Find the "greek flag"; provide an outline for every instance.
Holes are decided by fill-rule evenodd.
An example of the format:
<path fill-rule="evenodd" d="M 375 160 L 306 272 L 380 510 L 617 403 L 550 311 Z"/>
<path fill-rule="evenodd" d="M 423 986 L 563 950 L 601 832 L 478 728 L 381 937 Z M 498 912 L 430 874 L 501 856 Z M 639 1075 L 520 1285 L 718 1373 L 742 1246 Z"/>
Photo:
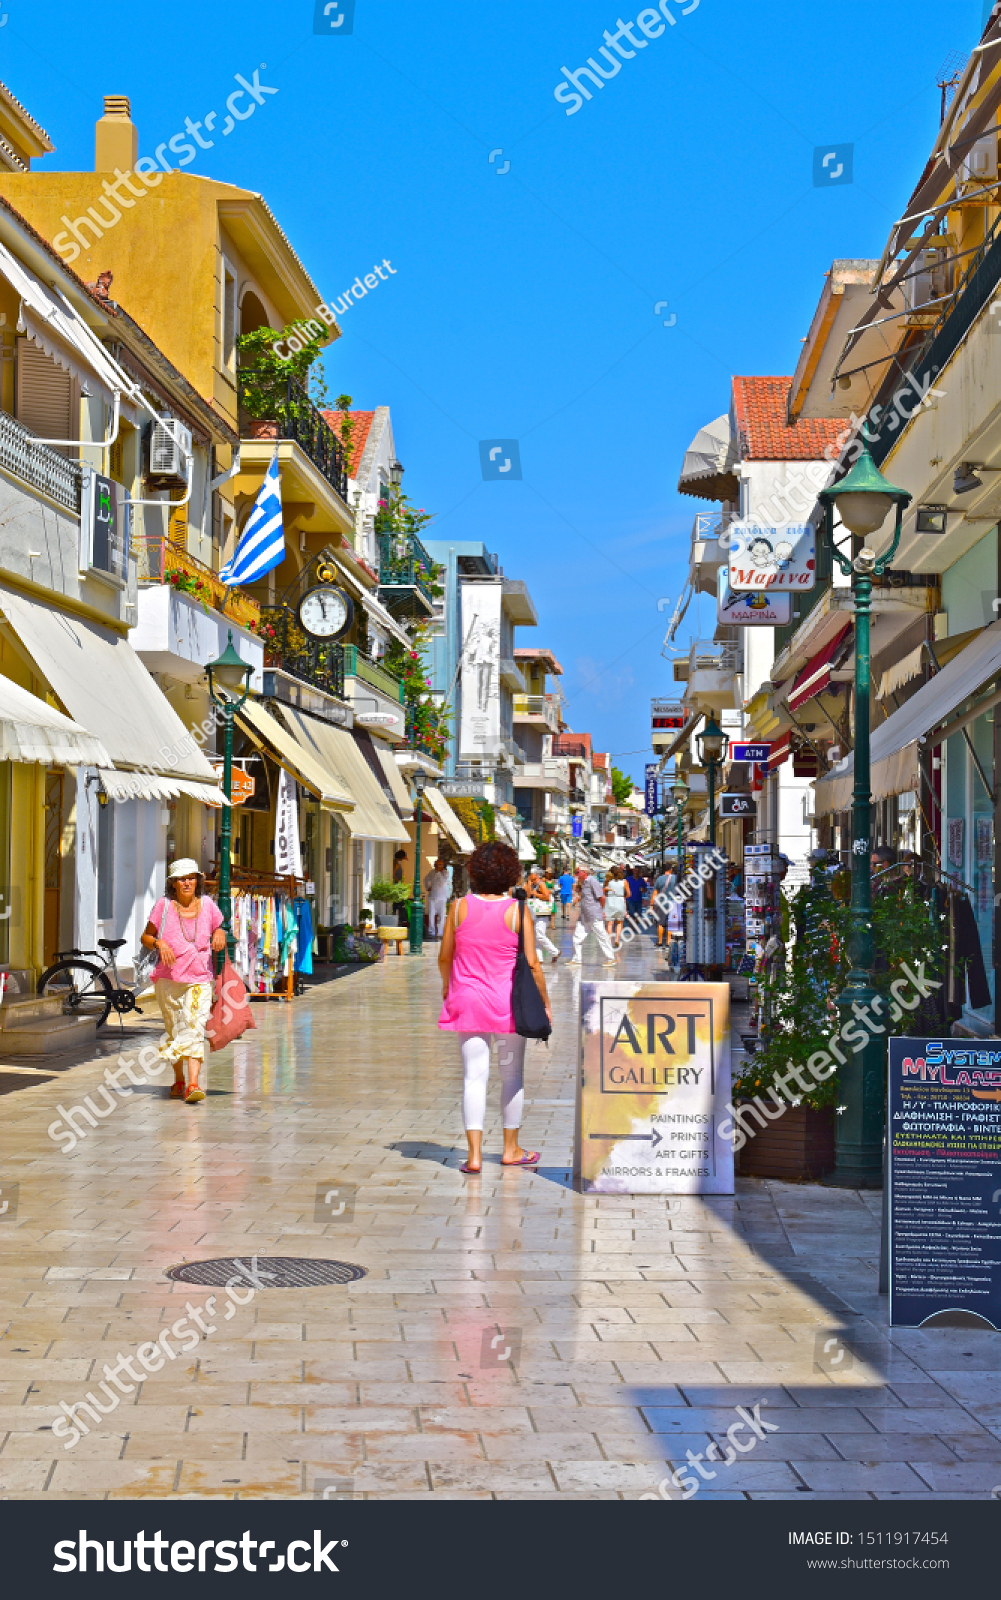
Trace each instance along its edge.
<path fill-rule="evenodd" d="M 285 546 L 277 452 L 266 475 L 233 557 L 219 573 L 220 580 L 227 585 L 252 583 L 279 565 L 285 557 Z"/>

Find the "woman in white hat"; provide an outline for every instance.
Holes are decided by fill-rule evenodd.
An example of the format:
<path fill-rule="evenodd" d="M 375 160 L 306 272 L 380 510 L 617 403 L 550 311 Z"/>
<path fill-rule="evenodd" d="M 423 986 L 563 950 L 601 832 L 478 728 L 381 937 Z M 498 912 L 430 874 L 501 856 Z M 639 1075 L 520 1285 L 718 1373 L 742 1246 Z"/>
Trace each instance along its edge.
<path fill-rule="evenodd" d="M 212 900 L 202 894 L 204 878 L 196 860 L 187 858 L 176 861 L 168 868 L 165 896 L 154 906 L 140 942 L 147 948 L 157 950 L 159 960 L 153 974 L 156 997 L 165 1025 L 167 1043 L 160 1053 L 173 1065 L 175 1081 L 169 1095 L 193 1104 L 206 1098 L 198 1082 L 199 1070 L 205 1058 L 205 1027 L 210 1014 L 213 995 L 213 953 L 225 949 L 222 914 Z M 189 1071 L 187 1084 L 184 1075 L 185 1060 Z"/>

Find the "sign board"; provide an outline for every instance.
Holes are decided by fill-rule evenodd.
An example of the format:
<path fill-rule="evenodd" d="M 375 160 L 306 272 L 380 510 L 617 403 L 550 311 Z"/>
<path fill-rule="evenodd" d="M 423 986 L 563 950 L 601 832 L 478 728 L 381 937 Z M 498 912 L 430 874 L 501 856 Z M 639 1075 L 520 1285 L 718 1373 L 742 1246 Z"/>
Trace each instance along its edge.
<path fill-rule="evenodd" d="M 1001 1040 L 898 1038 L 889 1039 L 888 1146 L 889 1202 L 890 1324 L 900 1326 L 1001 1328 Z"/>
<path fill-rule="evenodd" d="M 128 552 L 130 541 L 130 508 L 128 491 L 115 480 L 101 475 L 89 467 L 84 467 L 81 484 L 80 547 L 80 567 L 82 572 L 96 570 L 110 575 L 124 583 L 128 577 Z"/>
<path fill-rule="evenodd" d="M 792 619 L 792 594 L 786 591 L 775 592 L 766 590 L 735 591 L 730 587 L 728 569 L 720 567 L 717 580 L 717 618 L 720 623 L 744 626 L 779 626 L 788 624 Z"/>
<path fill-rule="evenodd" d="M 659 766 L 655 762 L 645 765 L 645 792 L 644 811 L 647 816 L 652 816 L 657 813 L 659 806 Z"/>
<path fill-rule="evenodd" d="M 728 583 L 735 592 L 775 589 L 785 589 L 800 593 L 813 589 L 816 578 L 815 531 L 811 523 L 784 523 L 776 525 L 761 525 L 750 522 L 733 522 L 727 530 L 730 542 Z"/>
<path fill-rule="evenodd" d="M 756 816 L 756 804 L 752 796 L 745 794 L 721 794 L 720 799 L 720 818 L 729 818 L 751 816 Z"/>
<path fill-rule="evenodd" d="M 500 585 L 472 583 L 460 583 L 462 653 L 461 658 L 461 699 L 458 718 L 460 759 L 494 758 L 501 749 L 500 695 L 501 621 L 502 590 Z"/>
<path fill-rule="evenodd" d="M 741 743 L 737 742 L 730 745 L 730 760 L 736 762 L 744 762 L 765 763 L 769 758 L 772 747 L 770 742 Z"/>
<path fill-rule="evenodd" d="M 454 779 L 444 778 L 436 780 L 436 786 L 441 793 L 448 798 L 466 798 L 493 802 L 495 794 L 495 788 L 493 782 L 487 779 Z"/>
<path fill-rule="evenodd" d="M 774 847 L 769 843 L 755 845 L 744 845 L 744 852 L 745 859 L 750 858 L 761 858 L 771 856 Z"/>
<path fill-rule="evenodd" d="M 256 779 L 235 765 L 231 769 L 231 804 L 235 806 L 245 803 L 255 795 Z M 213 769 L 222 785 L 223 769 L 223 764 L 213 764 Z"/>
<path fill-rule="evenodd" d="M 575 814 L 572 818 L 572 836 L 575 838 L 582 838 L 583 832 L 583 818 L 581 814 Z"/>
<path fill-rule="evenodd" d="M 688 719 L 685 706 L 681 702 L 655 698 L 651 702 L 651 728 L 656 731 L 678 731 L 684 727 Z"/>
<path fill-rule="evenodd" d="M 574 1170 L 581 1192 L 631 1194 L 654 1193 L 733 1193 L 733 1143 L 719 1134 L 730 1096 L 730 993 L 728 984 L 587 982 L 581 984 L 580 1067 L 576 1099 Z"/>

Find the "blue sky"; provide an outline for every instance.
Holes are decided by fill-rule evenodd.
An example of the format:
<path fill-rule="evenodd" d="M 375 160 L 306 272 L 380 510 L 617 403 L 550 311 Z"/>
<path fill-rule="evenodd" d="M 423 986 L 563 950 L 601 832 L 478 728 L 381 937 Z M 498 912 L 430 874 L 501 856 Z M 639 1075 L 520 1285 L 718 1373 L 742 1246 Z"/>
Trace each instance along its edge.
<path fill-rule="evenodd" d="M 833 10 L 792 0 L 700 0 L 671 0 L 675 20 L 572 115 L 553 97 L 562 65 L 575 70 L 643 6 L 600 1 L 356 0 L 352 34 L 314 35 L 312 0 L 212 0 L 148 10 L 109 0 L 97 12 L 58 0 L 10 1 L 0 39 L 0 77 L 46 128 L 58 147 L 41 169 L 93 167 L 93 128 L 105 93 L 129 94 L 143 154 L 213 108 L 220 114 L 238 73 L 279 90 L 189 168 L 262 192 L 327 299 L 388 258 L 395 273 L 341 318 L 344 334 L 326 360 L 329 386 L 363 408 L 389 404 L 407 489 L 417 504 L 437 511 L 434 537 L 482 538 L 533 592 L 541 624 L 521 639 L 551 646 L 564 664 L 568 719 L 640 779 L 648 742 L 650 696 L 673 689 L 660 644 L 683 581 L 695 502 L 675 492 L 683 451 L 699 426 L 728 408 L 730 374 L 791 372 L 832 258 L 879 255 L 925 160 L 938 124 L 937 70 L 953 51 L 965 58 L 980 33 L 984 0 L 844 0 Z M 493 437 L 519 440 L 523 481 L 483 482 L 477 444 Z M 815 145 L 853 143 L 853 183 L 814 187 Z M 704 596 L 700 632 L 710 637 L 715 620 Z"/>

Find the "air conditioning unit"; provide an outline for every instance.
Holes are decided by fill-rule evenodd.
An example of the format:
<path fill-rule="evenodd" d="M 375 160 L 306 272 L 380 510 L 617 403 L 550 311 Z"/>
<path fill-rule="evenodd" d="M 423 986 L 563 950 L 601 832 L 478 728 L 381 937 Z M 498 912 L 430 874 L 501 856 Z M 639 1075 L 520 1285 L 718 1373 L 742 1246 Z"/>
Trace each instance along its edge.
<path fill-rule="evenodd" d="M 917 314 L 927 317 L 937 317 L 941 309 L 941 304 L 934 304 L 950 292 L 951 265 L 945 258 L 946 253 L 930 249 L 918 252 L 908 271 L 908 275 L 901 284 L 903 294 L 905 315 L 910 316 Z"/>
<path fill-rule="evenodd" d="M 972 144 L 960 165 L 958 174 L 959 184 L 972 184 L 981 185 L 998 178 L 998 143 L 995 131 Z"/>
<path fill-rule="evenodd" d="M 148 432 L 148 477 L 162 484 L 186 486 L 189 480 L 192 444 L 192 434 L 176 420 L 165 415 L 161 420 L 150 425 Z"/>

